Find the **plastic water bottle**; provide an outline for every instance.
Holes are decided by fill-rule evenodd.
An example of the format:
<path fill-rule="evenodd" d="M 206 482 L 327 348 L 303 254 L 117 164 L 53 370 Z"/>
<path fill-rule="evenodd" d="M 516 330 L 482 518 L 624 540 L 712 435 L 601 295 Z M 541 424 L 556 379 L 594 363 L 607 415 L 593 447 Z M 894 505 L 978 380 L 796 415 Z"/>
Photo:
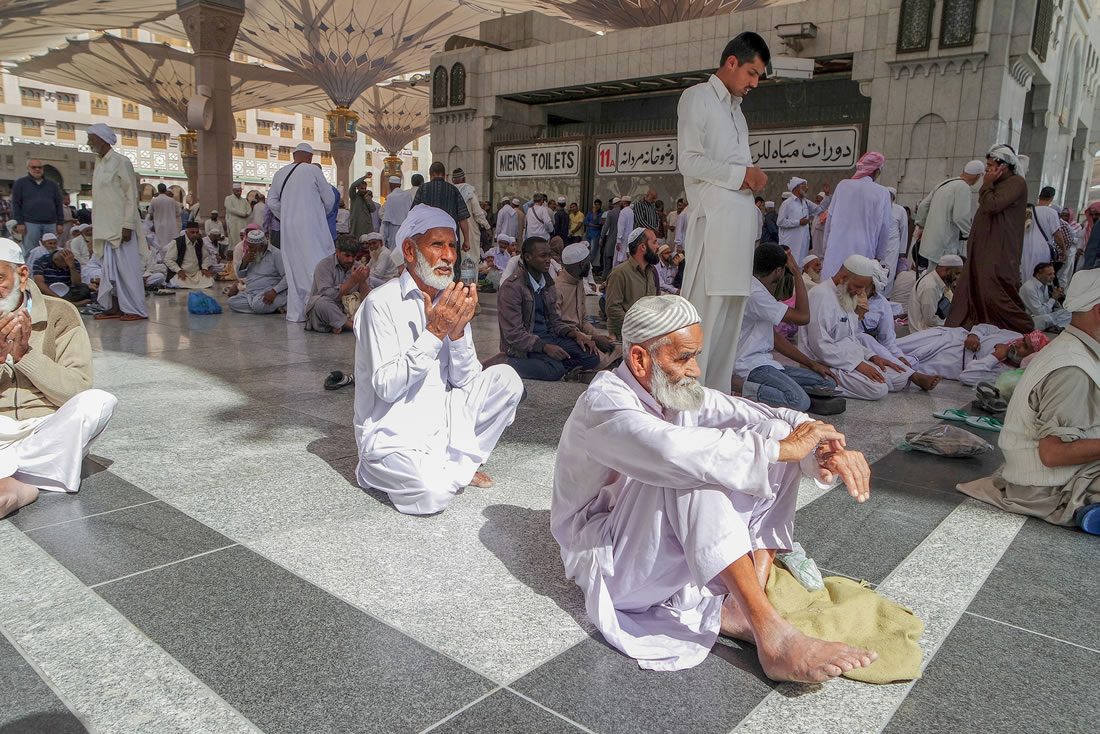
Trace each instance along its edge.
<path fill-rule="evenodd" d="M 471 285 L 475 283 L 477 274 L 477 269 L 475 264 L 472 260 L 469 255 L 465 255 L 461 264 L 460 274 L 462 282 L 468 285 Z"/>

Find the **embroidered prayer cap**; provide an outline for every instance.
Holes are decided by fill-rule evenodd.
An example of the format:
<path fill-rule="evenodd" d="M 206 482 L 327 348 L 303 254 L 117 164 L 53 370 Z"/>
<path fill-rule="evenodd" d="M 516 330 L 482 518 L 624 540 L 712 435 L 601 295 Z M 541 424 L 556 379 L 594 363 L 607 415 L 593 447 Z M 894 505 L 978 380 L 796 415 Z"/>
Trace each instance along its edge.
<path fill-rule="evenodd" d="M 1018 156 L 1011 146 L 1004 144 L 996 144 L 988 152 L 987 157 L 1008 164 L 1014 168 L 1018 167 L 1020 161 Z"/>
<path fill-rule="evenodd" d="M 775 207 L 775 202 L 773 201 L 766 201 L 765 204 L 765 208 L 768 209 L 774 209 Z"/>
<path fill-rule="evenodd" d="M 872 259 L 858 254 L 852 254 L 843 263 L 843 268 L 850 273 L 857 276 L 873 278 L 878 262 Z"/>
<path fill-rule="evenodd" d="M 105 124 L 101 123 L 97 123 L 89 126 L 86 130 L 86 133 L 97 137 L 109 145 L 114 145 L 117 141 L 117 136 L 111 128 Z"/>
<path fill-rule="evenodd" d="M 397 249 L 401 249 L 405 240 L 422 234 L 432 229 L 439 228 L 447 228 L 457 235 L 455 222 L 448 213 L 438 208 L 422 203 L 413 207 L 398 231 L 395 240 L 398 244 Z"/>
<path fill-rule="evenodd" d="M 512 244 L 516 241 L 514 237 L 505 233 L 498 233 L 495 238 L 497 242 L 502 242 L 506 244 Z"/>
<path fill-rule="evenodd" d="M 941 257 L 937 265 L 948 267 L 963 267 L 964 263 L 960 255 L 953 254 L 948 254 Z"/>
<path fill-rule="evenodd" d="M 372 232 L 367 234 L 362 235 L 359 239 L 359 243 L 365 243 L 373 241 L 382 241 L 383 237 L 380 233 L 376 232 Z"/>
<path fill-rule="evenodd" d="M 886 159 L 882 153 L 874 152 L 867 152 L 858 161 L 856 165 L 856 173 L 852 178 L 857 179 L 870 176 L 876 171 L 881 169 Z"/>
<path fill-rule="evenodd" d="M 1100 302 L 1100 269 L 1091 269 L 1077 272 L 1073 277 L 1067 291 L 1064 307 L 1068 312 L 1084 312 L 1090 310 Z"/>
<path fill-rule="evenodd" d="M 310 144 L 305 142 L 301 142 L 295 147 L 294 152 L 299 153 L 306 153 L 310 155 L 314 155 L 314 150 Z"/>
<path fill-rule="evenodd" d="M 978 160 L 970 160 L 964 168 L 964 173 L 970 175 L 982 175 L 985 170 L 985 162 Z"/>
<path fill-rule="evenodd" d="M 589 257 L 589 246 L 582 242 L 577 242 L 569 245 L 562 250 L 562 261 L 563 265 L 568 265 L 580 263 Z"/>
<path fill-rule="evenodd" d="M 621 328 L 621 334 L 624 344 L 640 344 L 700 322 L 699 314 L 691 302 L 679 295 L 663 295 L 659 296 L 647 296 L 640 299 L 628 310 Z"/>
<path fill-rule="evenodd" d="M 815 260 L 821 259 L 816 255 L 814 254 L 810 254 L 803 258 L 800 264 L 800 268 L 805 268 L 807 264 Z"/>
<path fill-rule="evenodd" d="M 25 261 L 21 246 L 12 240 L 7 238 L 0 238 L 0 261 L 6 262 L 15 265 L 24 265 Z"/>
<path fill-rule="evenodd" d="M 252 244 L 263 244 L 266 240 L 266 236 L 262 230 L 257 229 L 247 232 L 246 239 L 247 243 Z"/>
<path fill-rule="evenodd" d="M 627 244 L 632 243 L 646 231 L 646 228 L 642 227 L 635 227 L 630 233 L 627 239 Z"/>
<path fill-rule="evenodd" d="M 395 175 L 388 178 L 388 182 L 392 184 L 400 184 L 402 180 L 400 176 Z"/>
<path fill-rule="evenodd" d="M 41 234 L 40 239 L 42 241 L 55 241 L 58 239 L 56 234 L 49 232 Z"/>
<path fill-rule="evenodd" d="M 459 167 L 460 168 L 455 168 L 452 172 L 452 181 L 456 180 L 465 179 L 466 175 L 463 169 Z"/>
<path fill-rule="evenodd" d="M 793 193 L 796 188 L 801 185 L 808 183 L 806 180 L 798 177 L 792 177 L 788 183 L 787 187 L 788 191 Z"/>

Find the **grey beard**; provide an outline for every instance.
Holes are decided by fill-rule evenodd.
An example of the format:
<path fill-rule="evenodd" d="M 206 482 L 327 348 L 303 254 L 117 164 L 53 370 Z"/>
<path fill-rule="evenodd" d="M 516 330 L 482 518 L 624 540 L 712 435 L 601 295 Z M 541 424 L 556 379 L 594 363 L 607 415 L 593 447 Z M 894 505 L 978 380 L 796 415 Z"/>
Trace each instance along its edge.
<path fill-rule="evenodd" d="M 855 313 L 858 303 L 858 298 L 850 295 L 844 286 L 837 288 L 836 294 L 838 303 L 843 310 L 848 313 Z"/>
<path fill-rule="evenodd" d="M 702 406 L 705 397 L 704 388 L 695 378 L 683 377 L 674 385 L 669 379 L 663 368 L 653 359 L 654 370 L 650 383 L 650 391 L 653 397 L 663 408 L 685 412 L 691 412 L 698 411 Z"/>
<path fill-rule="evenodd" d="M 23 293 L 19 288 L 15 288 L 6 296 L 0 299 L 0 313 L 5 315 L 11 313 L 20 306 L 23 297 Z"/>
<path fill-rule="evenodd" d="M 421 280 L 427 285 L 438 290 L 443 290 L 454 281 L 450 275 L 443 276 L 435 273 L 433 266 L 429 264 L 425 256 L 417 248 L 417 256 L 416 271 Z"/>

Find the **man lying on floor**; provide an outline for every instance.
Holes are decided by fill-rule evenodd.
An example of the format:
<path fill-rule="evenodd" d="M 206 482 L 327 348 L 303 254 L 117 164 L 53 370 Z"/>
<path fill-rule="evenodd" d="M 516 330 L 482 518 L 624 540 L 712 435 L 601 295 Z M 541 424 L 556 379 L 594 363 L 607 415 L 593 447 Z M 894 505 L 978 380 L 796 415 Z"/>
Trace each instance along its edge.
<path fill-rule="evenodd" d="M 695 307 L 678 295 L 642 297 L 627 313 L 622 326 L 624 363 L 612 372 L 600 372 L 577 403 L 564 428 L 558 448 L 551 505 L 551 529 L 560 546 L 566 572 L 585 592 L 587 613 L 608 642 L 649 670 L 679 670 L 701 664 L 720 633 L 754 642 L 765 673 L 775 680 L 822 681 L 873 663 L 876 653 L 804 636 L 779 616 L 763 590 L 776 554 L 791 548 L 799 476 L 804 470 L 821 483 L 843 479 L 860 503 L 868 498 L 870 470 L 862 454 L 846 450 L 844 435 L 802 413 L 763 405 L 708 389 L 697 382 L 703 333 Z"/>
<path fill-rule="evenodd" d="M 514 416 L 523 392 L 522 382 L 512 367 L 500 365 L 483 369 L 477 358 L 469 324 L 478 303 L 477 288 L 452 281 L 457 239 L 455 221 L 445 211 L 421 203 L 413 208 L 396 234 L 406 267 L 400 276 L 371 291 L 354 316 L 355 350 L 355 429 L 359 455 L 357 475 L 360 486 L 385 491 L 397 509 L 406 514 L 432 514 L 443 510 L 464 486 L 490 487 L 492 481 L 479 469 Z"/>
<path fill-rule="evenodd" d="M 935 327 L 897 339 L 897 345 L 907 356 L 915 369 L 947 379 L 956 380 L 973 387 L 980 382 L 994 383 L 999 375 L 1006 371 L 1020 368 L 1024 359 L 1042 349 L 1051 340 L 1038 330 L 1025 335 L 986 324 L 979 324 L 968 330 L 961 327 Z"/>
<path fill-rule="evenodd" d="M 1015 513 L 1039 517 L 1055 525 L 1076 526 L 1100 536 L 1100 342 L 1100 270 L 1079 271 L 1071 280 L 1064 308 L 1073 315 L 1065 331 L 1032 359 L 1012 395 L 998 442 L 1006 461 L 996 475 L 957 486 L 962 493 Z"/>
<path fill-rule="evenodd" d="M 36 500 L 39 490 L 77 492 L 80 486 L 82 462 L 91 442 L 105 429 L 117 401 L 115 397 L 101 390 L 89 389 L 92 382 L 91 347 L 87 332 L 75 307 L 64 300 L 44 295 L 31 280 L 19 245 L 8 239 L 0 239 L 0 518 Z"/>

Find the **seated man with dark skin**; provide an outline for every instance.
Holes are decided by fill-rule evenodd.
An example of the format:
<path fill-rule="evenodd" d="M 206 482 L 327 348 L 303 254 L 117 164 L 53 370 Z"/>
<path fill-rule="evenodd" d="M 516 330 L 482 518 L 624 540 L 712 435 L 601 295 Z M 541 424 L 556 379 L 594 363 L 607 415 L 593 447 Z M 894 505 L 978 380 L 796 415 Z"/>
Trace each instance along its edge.
<path fill-rule="evenodd" d="M 76 306 L 83 306 L 91 302 L 92 290 L 81 280 L 81 267 L 72 251 L 59 249 L 39 258 L 35 267 L 34 282 L 43 293 L 54 295 L 68 301 Z"/>

